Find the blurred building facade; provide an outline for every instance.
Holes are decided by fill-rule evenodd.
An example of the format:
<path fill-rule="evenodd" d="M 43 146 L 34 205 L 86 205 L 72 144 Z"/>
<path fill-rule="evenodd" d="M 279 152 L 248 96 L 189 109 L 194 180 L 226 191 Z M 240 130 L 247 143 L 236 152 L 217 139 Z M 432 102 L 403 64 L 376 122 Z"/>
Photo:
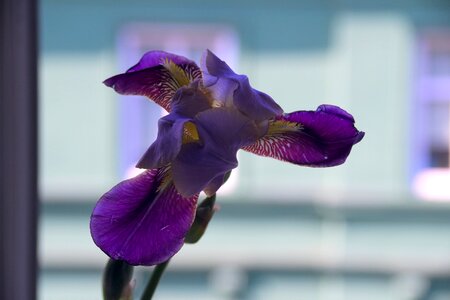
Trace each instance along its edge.
<path fill-rule="evenodd" d="M 337 104 L 355 115 L 357 128 L 366 132 L 364 140 L 355 146 L 345 165 L 329 169 L 303 168 L 243 152 L 239 154 L 239 167 L 226 190 L 218 199 L 221 209 L 214 218 L 204 238 L 195 246 L 186 245 L 173 260 L 157 292 L 156 299 L 300 299 L 337 300 L 360 299 L 439 300 L 450 299 L 450 189 L 449 185 L 450 39 L 450 3 L 446 1 L 258 1 L 254 0 L 218 2 L 201 0 L 183 1 L 66 1 L 42 0 L 41 5 L 40 106 L 40 183 L 42 204 L 40 226 L 40 299 L 101 299 L 101 272 L 107 258 L 91 241 L 88 228 L 90 213 L 95 202 L 102 194 L 122 179 L 155 137 L 156 123 L 162 112 L 152 103 L 131 97 L 121 97 L 100 83 L 108 77 L 126 70 L 147 50 L 164 49 L 198 59 L 202 48 L 210 48 L 231 64 L 238 73 L 248 75 L 254 87 L 271 95 L 286 111 L 313 110 L 322 103 Z M 136 290 L 140 291 L 148 274 L 148 269 L 138 268 L 136 272 Z"/>

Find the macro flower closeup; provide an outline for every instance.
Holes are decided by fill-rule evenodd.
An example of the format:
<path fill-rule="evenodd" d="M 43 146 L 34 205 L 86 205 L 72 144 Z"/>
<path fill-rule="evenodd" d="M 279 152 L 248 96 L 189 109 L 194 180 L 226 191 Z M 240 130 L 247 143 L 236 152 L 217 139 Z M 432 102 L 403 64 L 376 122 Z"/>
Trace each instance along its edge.
<path fill-rule="evenodd" d="M 353 146 L 363 138 L 364 133 L 355 129 L 353 116 L 337 106 L 321 105 L 314 111 L 298 111 L 285 114 L 282 109 L 269 95 L 252 88 L 246 75 L 237 75 L 229 66 L 207 49 L 202 56 L 200 67 L 194 62 L 186 58 L 161 51 L 147 52 L 138 63 L 126 72 L 107 79 L 104 83 L 120 94 L 139 95 L 146 96 L 170 112 L 159 120 L 157 137 L 136 165 L 146 170 L 138 176 L 121 182 L 101 197 L 92 213 L 91 222 L 91 233 L 95 243 L 111 258 L 123 260 L 133 265 L 154 265 L 165 261 L 179 251 L 195 217 L 199 193 L 203 191 L 210 197 L 224 184 L 224 176 L 239 165 L 236 156 L 239 149 L 307 167 L 330 167 L 344 163 Z"/>

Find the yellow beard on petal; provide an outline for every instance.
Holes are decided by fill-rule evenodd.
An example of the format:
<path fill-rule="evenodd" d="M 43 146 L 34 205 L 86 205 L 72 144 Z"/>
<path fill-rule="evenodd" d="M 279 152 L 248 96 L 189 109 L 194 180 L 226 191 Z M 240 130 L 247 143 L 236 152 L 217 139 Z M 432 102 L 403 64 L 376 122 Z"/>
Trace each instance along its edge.
<path fill-rule="evenodd" d="M 269 122 L 268 133 L 266 134 L 271 135 L 273 135 L 280 134 L 288 132 L 296 132 L 302 130 L 303 126 L 299 123 L 286 121 L 282 120 L 273 120 Z"/>
<path fill-rule="evenodd" d="M 177 65 L 172 61 L 166 58 L 162 63 L 162 65 L 165 69 L 169 71 L 173 78 L 181 88 L 183 86 L 187 86 L 190 84 L 190 80 L 188 75 L 182 68 Z"/>
<path fill-rule="evenodd" d="M 195 124 L 191 122 L 187 122 L 184 124 L 183 131 L 182 144 L 193 143 L 191 142 L 196 142 L 200 141 L 200 138 Z"/>

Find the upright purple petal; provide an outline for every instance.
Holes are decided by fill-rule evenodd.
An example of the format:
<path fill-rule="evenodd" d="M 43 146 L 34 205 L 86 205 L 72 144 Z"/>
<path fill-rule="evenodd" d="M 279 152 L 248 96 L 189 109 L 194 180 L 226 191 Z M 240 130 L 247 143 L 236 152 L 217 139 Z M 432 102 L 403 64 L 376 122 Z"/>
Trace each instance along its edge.
<path fill-rule="evenodd" d="M 203 74 L 203 80 L 205 87 L 211 90 L 214 97 L 226 106 L 233 105 L 243 113 L 253 119 L 260 121 L 281 115 L 283 111 L 279 105 L 269 96 L 251 87 L 247 76 L 236 74 L 229 66 L 210 51 L 206 50 L 201 59 L 201 66 Z"/>
<path fill-rule="evenodd" d="M 104 84 L 112 88 L 120 94 L 129 95 L 140 95 L 148 97 L 168 111 L 170 111 L 171 104 L 171 100 L 178 88 L 184 85 L 177 80 L 177 75 L 163 64 L 168 60 L 175 64 L 177 73 L 179 71 L 187 77 L 190 82 L 201 78 L 201 72 L 197 65 L 192 61 L 186 58 L 165 52 L 161 51 L 150 51 L 144 55 L 139 62 L 125 73 L 114 76 L 104 81 Z"/>
<path fill-rule="evenodd" d="M 187 134 L 184 127 L 186 122 L 191 121 L 197 114 L 210 108 L 211 106 L 209 99 L 198 87 L 182 87 L 176 93 L 172 101 L 172 112 L 168 115 L 160 119 L 158 123 L 158 135 L 156 141 L 150 146 L 137 165 L 138 168 L 153 169 L 169 164 L 179 153 L 183 140 L 183 135 Z"/>
<path fill-rule="evenodd" d="M 136 166 L 139 168 L 152 169 L 164 166 L 170 163 L 178 154 L 181 148 L 182 142 L 184 124 L 190 120 L 171 113 L 158 121 L 158 136 L 154 143 L 149 147 Z"/>
<path fill-rule="evenodd" d="M 121 182 L 101 197 L 93 211 L 90 224 L 91 234 L 95 243 L 110 257 L 117 260 L 123 260 L 132 265 L 154 265 L 165 261 L 177 253 L 184 243 L 184 238 L 193 222 L 198 195 L 187 198 L 181 196 L 170 182 L 164 180 L 166 173 L 161 169 L 155 169 L 146 171 L 134 178 Z"/>
<path fill-rule="evenodd" d="M 269 126 L 269 130 L 267 134 L 252 145 L 244 147 L 243 149 L 262 156 L 267 156 L 300 165 L 315 167 L 327 167 L 339 165 L 344 163 L 351 150 L 353 145 L 357 143 L 364 137 L 364 133 L 357 130 L 354 126 L 354 119 L 349 113 L 336 106 L 328 105 L 322 105 L 315 111 L 300 111 L 284 115 L 275 119 Z M 279 126 L 279 129 L 272 127 Z"/>
<path fill-rule="evenodd" d="M 185 117 L 193 118 L 199 113 L 208 109 L 212 107 L 211 99 L 202 91 L 198 88 L 197 81 L 189 87 L 181 87 L 173 97 L 171 111 Z"/>

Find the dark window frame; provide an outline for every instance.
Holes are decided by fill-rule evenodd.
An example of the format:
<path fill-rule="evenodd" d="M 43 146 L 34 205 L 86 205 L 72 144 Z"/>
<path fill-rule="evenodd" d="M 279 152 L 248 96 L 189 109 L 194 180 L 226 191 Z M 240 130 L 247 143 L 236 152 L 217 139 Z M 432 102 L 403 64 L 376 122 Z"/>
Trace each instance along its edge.
<path fill-rule="evenodd" d="M 38 2 L 33 0 L 3 0 L 0 4 L 0 137 L 1 141 L 0 154 L 0 299 L 32 300 L 36 299 L 37 257 L 37 213 L 38 209 L 37 168 L 37 138 L 37 114 L 38 110 L 37 91 L 37 59 L 38 47 L 37 26 Z"/>

